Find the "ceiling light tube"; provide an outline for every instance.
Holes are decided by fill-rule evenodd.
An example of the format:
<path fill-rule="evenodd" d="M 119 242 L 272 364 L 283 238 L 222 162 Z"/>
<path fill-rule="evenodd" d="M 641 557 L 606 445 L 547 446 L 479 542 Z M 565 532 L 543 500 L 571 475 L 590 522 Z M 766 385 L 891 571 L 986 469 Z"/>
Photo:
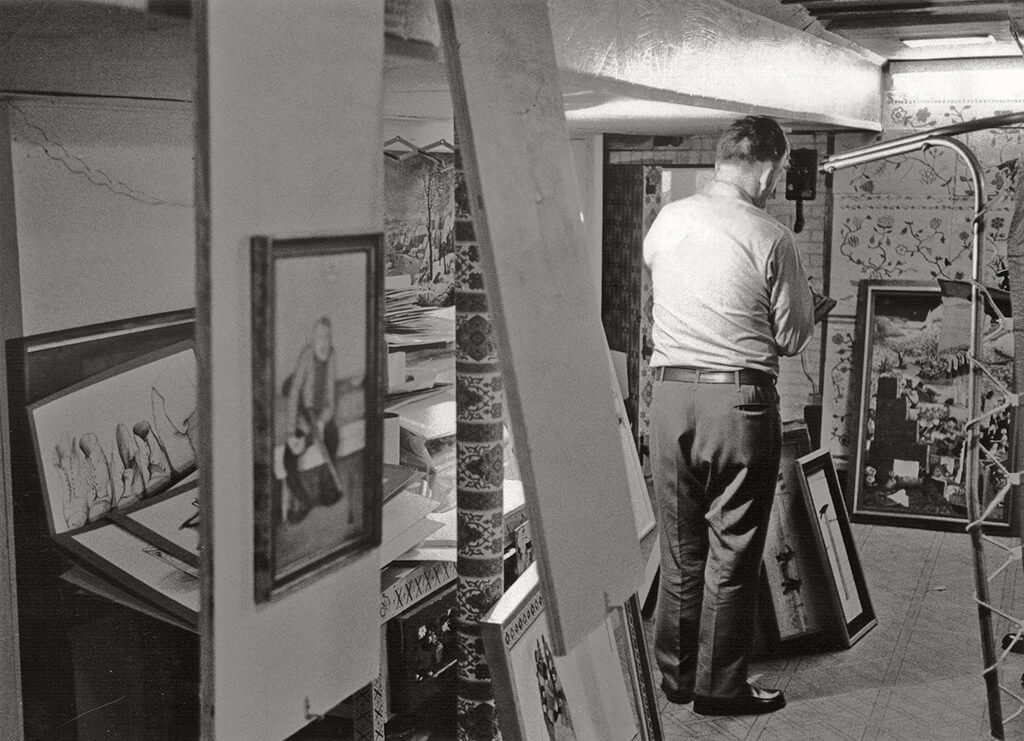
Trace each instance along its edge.
<path fill-rule="evenodd" d="M 912 48 L 917 48 L 945 46 L 987 45 L 995 43 L 995 38 L 990 34 L 983 35 L 958 36 L 944 37 L 912 38 L 899 39 L 903 44 Z"/>

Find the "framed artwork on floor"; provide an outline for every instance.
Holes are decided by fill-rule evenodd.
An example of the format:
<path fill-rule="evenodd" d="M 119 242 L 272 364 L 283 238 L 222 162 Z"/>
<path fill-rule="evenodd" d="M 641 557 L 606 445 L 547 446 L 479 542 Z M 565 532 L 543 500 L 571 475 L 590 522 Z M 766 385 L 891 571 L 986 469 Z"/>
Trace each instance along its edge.
<path fill-rule="evenodd" d="M 969 300 L 944 294 L 938 283 L 906 281 L 864 281 L 860 284 L 850 400 L 851 429 L 855 444 L 849 465 L 847 493 L 851 521 L 955 531 L 963 530 L 967 522 L 966 482 L 966 424 L 970 413 Z M 982 412 L 1001 403 L 997 382 L 1012 389 L 1013 359 L 1012 332 L 1007 331 L 982 345 L 982 359 L 988 372 L 976 374 Z M 987 417 L 980 425 L 980 442 L 1004 464 L 1013 448 L 1012 408 Z M 979 463 L 976 485 L 983 510 L 1007 481 L 997 465 Z M 1009 534 L 1012 518 L 1008 502 L 996 505 L 985 525 L 986 531 Z M 985 317 L 985 332 L 999 331 L 999 325 L 1009 323 L 992 312 Z"/>
<path fill-rule="evenodd" d="M 254 425 L 255 599 L 262 602 L 339 566 L 342 562 L 380 544 L 382 500 L 381 372 L 383 299 L 382 238 L 380 234 L 350 236 L 289 238 L 255 237 L 251 244 Z"/>
<path fill-rule="evenodd" d="M 618 613 L 621 618 L 621 624 L 618 628 L 619 645 L 625 647 L 627 670 L 630 679 L 634 703 L 634 707 L 638 708 L 637 717 L 639 728 L 638 741 L 662 741 L 663 733 L 651 663 L 643 621 L 640 594 L 630 597 Z"/>
<path fill-rule="evenodd" d="M 769 644 L 780 646 L 830 632 L 833 628 L 835 620 L 827 583 L 828 578 L 807 512 L 797 464 L 798 459 L 812 450 L 808 428 L 801 424 L 787 424 L 783 433 L 781 461 L 766 539 L 763 560 L 766 594 L 762 601 L 768 615 L 765 638 Z"/>
<path fill-rule="evenodd" d="M 535 563 L 521 575 L 481 622 L 481 634 L 494 685 L 496 706 L 503 739 L 529 741 L 568 739 L 607 739 L 611 741 L 652 741 L 660 736 L 660 724 L 648 661 L 637 658 L 646 654 L 638 603 L 611 611 L 606 621 L 563 656 L 554 656 Z"/>
<path fill-rule="evenodd" d="M 854 643 L 877 623 L 853 538 L 833 459 L 829 451 L 821 449 L 798 459 L 797 470 L 815 535 L 815 543 L 828 567 L 829 596 L 838 618 L 838 635 L 843 646 L 848 647 Z"/>

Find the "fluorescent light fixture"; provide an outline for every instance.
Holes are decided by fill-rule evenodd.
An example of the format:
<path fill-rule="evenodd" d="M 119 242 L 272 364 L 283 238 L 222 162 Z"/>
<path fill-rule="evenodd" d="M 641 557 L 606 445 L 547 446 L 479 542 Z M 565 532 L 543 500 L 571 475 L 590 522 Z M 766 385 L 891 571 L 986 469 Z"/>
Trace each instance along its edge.
<path fill-rule="evenodd" d="M 912 48 L 923 48 L 928 47 L 951 46 L 984 45 L 995 43 L 995 38 L 990 34 L 980 35 L 945 37 L 913 38 L 901 39 L 901 42 L 905 45 Z"/>

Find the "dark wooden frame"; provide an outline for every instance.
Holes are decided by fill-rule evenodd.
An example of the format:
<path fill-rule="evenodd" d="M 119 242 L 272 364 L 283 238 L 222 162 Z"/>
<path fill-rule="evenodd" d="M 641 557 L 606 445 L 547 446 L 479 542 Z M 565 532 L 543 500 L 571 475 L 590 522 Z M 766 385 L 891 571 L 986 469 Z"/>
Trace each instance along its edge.
<path fill-rule="evenodd" d="M 659 697 L 654 686 L 652 666 L 647 644 L 639 595 L 632 595 L 620 609 L 623 624 L 624 640 L 629 653 L 628 672 L 638 716 L 638 723 L 640 730 L 639 741 L 662 741 L 663 733 L 659 708 Z"/>
<path fill-rule="evenodd" d="M 826 568 L 816 544 L 797 470 L 797 459 L 813 451 L 807 426 L 793 425 L 784 429 L 779 473 L 763 556 L 764 571 L 761 603 L 765 618 L 766 641 L 772 649 L 815 643 L 832 632 L 834 620 L 828 589 Z"/>
<path fill-rule="evenodd" d="M 876 485 L 869 489 L 867 468 L 882 449 L 883 442 L 873 438 L 869 446 L 868 433 L 872 396 L 876 347 L 874 327 L 879 317 L 894 317 L 895 313 L 879 314 L 878 301 L 884 299 L 892 308 L 885 311 L 906 313 L 917 307 L 919 314 L 941 303 L 942 295 L 938 283 L 927 281 L 864 280 L 860 282 L 849 400 L 853 449 L 847 472 L 846 500 L 851 522 L 889 525 L 950 531 L 962 531 L 968 521 L 966 506 L 961 513 L 949 506 L 950 513 L 931 512 L 918 508 L 881 505 L 886 495 L 880 481 L 889 473 L 874 465 Z M 926 479 L 932 487 L 944 486 L 938 478 L 932 481 L 930 475 L 935 454 L 931 445 L 918 444 L 918 460 L 924 472 L 919 480 L 906 483 L 899 478 L 895 490 L 902 488 L 911 495 L 924 497 Z M 983 526 L 986 533 L 1009 534 L 1013 520 L 1012 499 L 1008 497 L 1004 503 L 1002 517 L 988 519 Z M 895 425 L 885 422 L 875 422 L 876 433 L 881 428 L 890 436 Z M 980 491 L 980 498 L 984 507 L 991 491 Z M 1011 427 L 1010 451 L 1015 436 Z M 900 380 L 893 379 L 898 393 Z M 961 458 L 960 469 L 965 465 Z M 966 376 L 962 383 L 966 387 Z"/>
<path fill-rule="evenodd" d="M 877 623 L 851 529 L 835 466 L 830 452 L 826 449 L 820 449 L 797 459 L 799 480 L 822 563 L 828 564 L 828 591 L 836 619 L 837 635 L 842 647 L 850 647 Z M 856 598 L 856 608 L 851 603 L 850 594 Z M 827 491 L 819 490 L 822 482 L 827 486 Z M 835 514 L 833 519 L 827 518 L 830 511 Z"/>
<path fill-rule="evenodd" d="M 258 236 L 251 240 L 252 294 L 254 505 L 254 595 L 257 602 L 267 601 L 336 569 L 368 549 L 377 547 L 381 542 L 382 492 L 382 435 L 381 412 L 383 385 L 381 377 L 383 346 L 383 237 L 379 233 L 355 235 L 282 238 Z M 361 337 L 365 355 L 363 420 L 364 424 L 364 445 L 362 449 L 362 521 L 355 538 L 325 550 L 284 575 L 276 564 L 276 534 L 281 520 L 275 488 L 274 449 L 276 444 L 275 400 L 283 379 L 275 378 L 276 352 L 275 326 L 278 308 L 297 297 L 281 296 L 276 284 L 277 266 L 283 260 L 324 261 L 324 267 L 341 257 L 362 254 L 365 258 L 365 323 L 361 328 L 346 326 L 345 330 Z M 331 311 L 337 307 L 318 307 L 317 312 L 338 319 Z M 305 333 L 308 326 L 295 328 Z"/>

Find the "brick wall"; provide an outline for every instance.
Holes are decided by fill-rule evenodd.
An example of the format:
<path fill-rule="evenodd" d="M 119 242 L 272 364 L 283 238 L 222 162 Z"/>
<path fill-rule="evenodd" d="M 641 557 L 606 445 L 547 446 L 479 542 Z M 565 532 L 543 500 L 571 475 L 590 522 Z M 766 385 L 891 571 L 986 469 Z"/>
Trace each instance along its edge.
<path fill-rule="evenodd" d="M 637 417 L 637 395 L 633 389 L 639 374 L 639 355 L 640 293 L 642 259 L 644 178 L 643 167 L 605 166 L 603 176 L 603 204 L 601 302 L 602 321 L 610 349 L 627 353 L 627 368 L 631 384 L 631 392 L 625 406 L 631 422 L 635 424 Z"/>
<path fill-rule="evenodd" d="M 666 138 L 607 135 L 606 139 L 607 165 L 713 166 L 718 136 L 710 135 Z M 831 179 L 819 172 L 815 200 L 804 203 L 804 228 L 795 238 L 813 283 L 820 290 L 829 290 L 826 282 L 828 245 L 831 235 L 830 217 Z M 802 419 L 804 406 L 812 393 L 820 393 L 822 342 L 820 327 L 803 355 L 803 365 L 800 357 L 781 359 L 779 389 L 784 420 Z M 828 155 L 829 135 L 822 133 L 799 133 L 789 135 L 791 147 L 817 149 L 819 162 Z M 792 229 L 795 218 L 795 203 L 785 200 L 781 187 L 778 196 L 769 203 L 767 211 Z"/>
<path fill-rule="evenodd" d="M 816 288 L 827 292 L 826 275 L 826 259 L 831 232 L 829 219 L 831 199 L 830 178 L 818 172 L 815 200 L 805 202 L 803 208 L 805 224 L 801 232 L 796 235 L 796 244 L 802 255 L 807 272 Z M 783 419 L 802 419 L 803 407 L 812 393 L 820 394 L 820 379 L 822 356 L 822 340 L 820 325 L 802 357 L 783 358 L 780 363 L 779 393 L 782 400 Z M 829 142 L 826 134 L 793 134 L 789 136 L 792 149 L 816 149 L 819 162 L 827 156 Z M 782 187 L 768 206 L 767 211 L 792 229 L 795 221 L 796 202 L 785 200 Z"/>

